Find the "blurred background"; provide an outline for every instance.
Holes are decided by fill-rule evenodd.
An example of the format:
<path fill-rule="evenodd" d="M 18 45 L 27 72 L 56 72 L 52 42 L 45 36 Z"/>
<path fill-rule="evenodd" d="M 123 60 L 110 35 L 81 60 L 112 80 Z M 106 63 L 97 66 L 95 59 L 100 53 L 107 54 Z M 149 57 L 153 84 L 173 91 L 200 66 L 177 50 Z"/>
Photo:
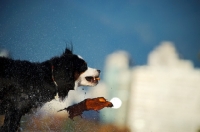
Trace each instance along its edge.
<path fill-rule="evenodd" d="M 36 0 L 32 1 L 18 0 L 0 0 L 0 56 L 8 56 L 14 59 L 28 60 L 34 62 L 41 62 L 54 56 L 62 54 L 67 45 L 66 42 L 73 42 L 74 53 L 80 55 L 87 61 L 89 66 L 97 68 L 102 71 L 100 84 L 93 88 L 82 87 L 75 91 L 71 91 L 65 102 L 51 101 L 33 114 L 24 116 L 21 125 L 24 131 L 32 130 L 37 131 L 112 131 L 120 132 L 122 131 L 141 132 L 147 131 L 158 132 L 200 132 L 200 33 L 200 0 L 194 0 L 187 1 L 179 0 L 156 0 L 152 1 L 138 0 L 104 0 L 100 1 L 88 0 L 84 1 L 78 0 L 62 0 L 58 1 L 52 0 Z M 105 108 L 98 113 L 94 111 L 84 112 L 83 118 L 77 117 L 73 121 L 69 120 L 66 112 L 56 113 L 57 110 L 88 98 L 103 97 L 113 102 L 115 108 Z M 0 121 L 2 123 L 3 117 L 2 115 Z"/>

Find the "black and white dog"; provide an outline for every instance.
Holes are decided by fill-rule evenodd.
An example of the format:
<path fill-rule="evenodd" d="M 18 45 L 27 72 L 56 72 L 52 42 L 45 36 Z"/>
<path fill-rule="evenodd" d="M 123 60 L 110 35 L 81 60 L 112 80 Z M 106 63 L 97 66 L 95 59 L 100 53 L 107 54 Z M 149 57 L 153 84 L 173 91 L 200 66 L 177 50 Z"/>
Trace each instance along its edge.
<path fill-rule="evenodd" d="M 18 131 L 20 126 L 20 121 L 21 117 L 32 109 L 54 99 L 57 93 L 61 99 L 65 98 L 70 90 L 74 90 L 77 86 L 93 86 L 97 85 L 99 80 L 100 70 L 94 69 L 88 67 L 86 62 L 80 57 L 72 53 L 72 51 L 67 47 L 65 51 L 61 56 L 53 58 L 44 62 L 40 63 L 32 63 L 28 61 L 15 60 L 3 57 L 0 57 L 0 114 L 5 115 L 4 123 L 0 130 L 1 132 L 5 132 L 9 131 L 11 132 Z"/>

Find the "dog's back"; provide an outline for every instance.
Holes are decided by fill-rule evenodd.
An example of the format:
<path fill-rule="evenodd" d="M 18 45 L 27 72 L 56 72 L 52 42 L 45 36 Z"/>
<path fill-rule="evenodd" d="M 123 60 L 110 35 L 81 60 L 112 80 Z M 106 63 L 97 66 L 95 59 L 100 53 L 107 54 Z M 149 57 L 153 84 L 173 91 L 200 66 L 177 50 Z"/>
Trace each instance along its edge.
<path fill-rule="evenodd" d="M 36 76 L 33 74 L 37 73 L 36 70 L 37 70 L 37 66 L 32 63 L 31 63 L 27 61 L 13 60 L 8 58 L 2 57 L 0 57 L 0 77 L 1 81 L 0 82 L 0 93 L 2 93 L 5 89 L 7 90 L 9 90 L 5 88 L 8 87 L 12 85 L 19 85 L 23 87 L 25 85 L 31 81 L 31 78 L 33 78 Z M 1 96 L 0 98 L 1 100 Z"/>
<path fill-rule="evenodd" d="M 43 77 L 44 77 L 40 71 L 40 68 L 42 71 L 40 64 L 36 63 L 32 63 L 27 61 L 13 60 L 8 58 L 2 57 L 0 57 L 0 106 L 0 114 L 4 114 L 5 110 L 7 110 L 9 106 L 8 105 L 8 104 L 12 104 L 17 106 L 18 108 L 19 106 L 18 102 L 22 104 L 20 106 L 24 105 L 28 105 L 22 103 L 22 100 L 25 100 L 29 98 L 29 103 L 31 102 L 38 101 L 31 98 L 27 96 L 38 96 L 37 94 L 39 93 L 36 88 L 41 86 L 43 82 Z"/>
<path fill-rule="evenodd" d="M 30 111 L 31 108 L 35 108 L 50 100 L 55 97 L 56 91 L 52 81 L 52 83 L 49 83 L 51 80 L 51 70 L 50 65 L 48 61 L 43 63 L 32 63 L 28 61 L 15 60 L 3 57 L 0 57 L 0 113 L 1 115 L 5 115 L 4 125 L 0 128 L 0 132 L 3 131 L 15 131 L 19 128 L 21 116 Z"/>

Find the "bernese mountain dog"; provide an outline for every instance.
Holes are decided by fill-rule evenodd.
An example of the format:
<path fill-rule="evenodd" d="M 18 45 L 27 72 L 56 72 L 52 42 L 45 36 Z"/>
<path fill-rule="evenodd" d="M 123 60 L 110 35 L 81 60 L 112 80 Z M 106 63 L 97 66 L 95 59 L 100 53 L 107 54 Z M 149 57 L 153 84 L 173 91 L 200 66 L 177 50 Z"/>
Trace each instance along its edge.
<path fill-rule="evenodd" d="M 54 99 L 57 94 L 60 99 L 64 99 L 68 94 L 69 91 L 75 89 L 79 86 L 94 86 L 98 84 L 100 74 L 100 70 L 94 69 L 87 66 L 87 64 L 80 56 L 73 54 L 71 49 L 67 48 L 61 56 L 52 58 L 48 60 L 41 63 L 34 63 L 27 61 L 15 60 L 8 58 L 0 57 L 0 114 L 5 115 L 4 124 L 0 128 L 0 132 L 14 131 L 18 131 L 20 127 L 20 120 L 23 115 L 27 113 L 33 108 L 40 106 L 45 103 Z"/>

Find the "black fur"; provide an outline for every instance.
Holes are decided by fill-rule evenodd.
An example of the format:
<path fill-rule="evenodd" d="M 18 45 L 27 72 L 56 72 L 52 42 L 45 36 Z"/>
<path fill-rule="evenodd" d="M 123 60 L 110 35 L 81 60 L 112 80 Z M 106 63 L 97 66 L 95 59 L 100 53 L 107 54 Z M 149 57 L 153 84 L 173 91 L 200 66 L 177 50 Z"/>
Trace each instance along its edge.
<path fill-rule="evenodd" d="M 69 91 L 74 89 L 74 83 L 78 76 L 83 72 L 87 70 L 87 65 L 85 61 L 81 59 L 76 55 L 74 55 L 70 49 L 66 49 L 64 53 L 59 57 L 55 57 L 51 59 L 41 63 L 32 63 L 28 61 L 15 60 L 7 58 L 0 57 L 0 114 L 4 114 L 5 116 L 4 124 L 0 129 L 1 132 L 11 131 L 11 132 L 19 130 L 21 116 L 30 111 L 31 108 L 35 108 L 40 105 L 53 99 L 57 92 L 58 91 L 59 97 L 63 98 L 66 97 Z M 56 87 L 53 81 L 52 76 L 52 65 L 53 67 L 53 74 L 54 78 L 58 85 L 58 90 L 56 90 Z"/>

